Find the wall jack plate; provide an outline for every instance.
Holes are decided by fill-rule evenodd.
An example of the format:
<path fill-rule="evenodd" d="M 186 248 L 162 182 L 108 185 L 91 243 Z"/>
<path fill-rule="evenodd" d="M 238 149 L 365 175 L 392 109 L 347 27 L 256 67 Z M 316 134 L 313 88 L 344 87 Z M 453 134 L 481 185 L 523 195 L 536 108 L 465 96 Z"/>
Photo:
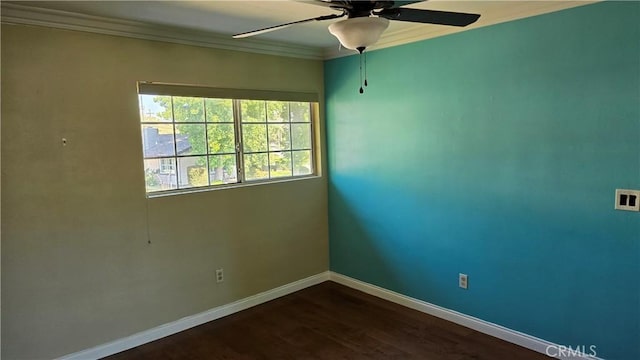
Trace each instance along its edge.
<path fill-rule="evenodd" d="M 640 211 L 640 190 L 616 189 L 615 196 L 615 209 L 619 210 L 632 211 Z"/>
<path fill-rule="evenodd" d="M 459 287 L 463 289 L 468 289 L 468 276 L 467 274 L 459 273 Z"/>

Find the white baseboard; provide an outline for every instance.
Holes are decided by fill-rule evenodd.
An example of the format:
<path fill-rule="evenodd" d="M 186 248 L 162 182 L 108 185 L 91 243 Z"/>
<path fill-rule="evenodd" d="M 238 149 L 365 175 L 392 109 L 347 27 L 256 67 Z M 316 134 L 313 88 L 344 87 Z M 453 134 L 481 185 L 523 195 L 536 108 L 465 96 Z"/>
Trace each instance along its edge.
<path fill-rule="evenodd" d="M 556 356 L 559 349 L 567 349 L 560 345 L 525 334 L 511 329 L 410 297 L 340 274 L 329 271 L 328 271 L 261 293 L 194 315 L 190 316 L 111 342 L 64 356 L 57 360 L 82 360 L 97 359 L 118 353 L 162 338 L 188 329 L 232 314 L 329 280 L 369 294 L 446 320 L 521 346 L 546 355 L 554 355 L 556 359 L 567 360 L 602 360 L 601 358 L 584 355 L 566 351 L 564 356 Z"/>
<path fill-rule="evenodd" d="M 322 273 L 269 290 L 237 301 L 232 303 L 211 309 L 201 313 L 183 318 L 173 322 L 169 323 L 108 343 L 61 357 L 59 360 L 82 360 L 97 359 L 118 353 L 150 342 L 229 315 L 275 299 L 292 293 L 297 291 L 329 280 L 329 270 Z"/>
<path fill-rule="evenodd" d="M 445 308 L 417 299 L 406 296 L 368 283 L 343 275 L 334 272 L 330 272 L 330 280 L 335 282 L 366 293 L 401 305 L 472 329 L 543 354 L 563 360 L 602 360 L 600 358 L 583 354 L 576 351 L 571 351 L 566 347 L 529 335 L 492 323 Z M 590 350 L 587 346 L 585 353 L 589 354 Z"/>

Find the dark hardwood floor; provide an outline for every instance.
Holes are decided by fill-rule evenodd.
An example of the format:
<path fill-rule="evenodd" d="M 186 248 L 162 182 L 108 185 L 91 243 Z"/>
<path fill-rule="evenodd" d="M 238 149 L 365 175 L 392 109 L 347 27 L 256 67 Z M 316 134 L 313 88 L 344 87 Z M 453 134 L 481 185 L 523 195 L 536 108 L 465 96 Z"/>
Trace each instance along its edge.
<path fill-rule="evenodd" d="M 320 284 L 238 313 L 109 357 L 110 360 L 153 359 L 323 359 L 331 360 L 344 359 L 488 359 L 493 360 L 508 359 L 529 360 L 550 358 L 543 355 L 435 317 L 377 298 L 332 282 L 325 282 Z"/>

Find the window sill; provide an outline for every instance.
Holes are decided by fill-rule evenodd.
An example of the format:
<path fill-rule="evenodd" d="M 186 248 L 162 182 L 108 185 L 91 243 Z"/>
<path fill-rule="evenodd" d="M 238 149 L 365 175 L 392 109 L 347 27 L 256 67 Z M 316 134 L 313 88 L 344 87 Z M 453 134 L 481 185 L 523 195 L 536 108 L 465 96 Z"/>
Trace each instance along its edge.
<path fill-rule="evenodd" d="M 179 195 L 223 190 L 255 186 L 259 186 L 299 181 L 322 178 L 322 175 L 309 175 L 305 176 L 301 176 L 275 179 L 260 180 L 241 183 L 235 183 L 222 185 L 202 187 L 197 187 L 184 189 L 160 191 L 146 194 L 146 197 L 150 199 L 155 198 Z"/>

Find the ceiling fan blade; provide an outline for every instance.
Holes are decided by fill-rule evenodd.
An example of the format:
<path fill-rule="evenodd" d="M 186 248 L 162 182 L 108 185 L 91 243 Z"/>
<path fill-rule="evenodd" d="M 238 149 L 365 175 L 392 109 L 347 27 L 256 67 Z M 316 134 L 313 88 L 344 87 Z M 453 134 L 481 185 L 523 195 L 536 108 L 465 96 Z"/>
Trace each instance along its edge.
<path fill-rule="evenodd" d="M 343 14 L 334 14 L 322 16 L 314 18 L 306 19 L 292 22 L 273 26 L 261 29 L 251 31 L 237 34 L 233 35 L 232 37 L 237 39 L 240 38 L 244 38 L 261 34 L 281 29 L 288 27 L 292 25 L 314 21 L 319 21 L 339 18 L 345 16 L 346 12 L 341 13 Z"/>
<path fill-rule="evenodd" d="M 384 9 L 374 14 L 392 20 L 423 23 L 446 25 L 464 27 L 477 21 L 480 16 L 479 14 L 475 14 L 428 10 L 408 8 L 392 8 L 388 9 Z"/>
<path fill-rule="evenodd" d="M 339 8 L 352 9 L 362 5 L 362 3 L 371 3 L 373 6 L 375 3 L 375 8 L 396 8 L 407 5 L 420 2 L 427 1 L 425 0 L 399 1 L 392 1 L 366 0 L 368 1 L 360 0 L 311 0 L 313 1 L 305 0 L 293 0 L 295 1 L 309 3 L 317 5 L 335 8 Z"/>
<path fill-rule="evenodd" d="M 321 6 L 333 8 L 345 9 L 349 9 L 353 8 L 351 0 L 295 0 L 293 1 L 301 2 L 309 4 Z"/>
<path fill-rule="evenodd" d="M 396 8 L 407 5 L 426 1 L 426 0 L 417 0 L 412 1 L 393 1 L 393 5 L 392 8 Z"/>

